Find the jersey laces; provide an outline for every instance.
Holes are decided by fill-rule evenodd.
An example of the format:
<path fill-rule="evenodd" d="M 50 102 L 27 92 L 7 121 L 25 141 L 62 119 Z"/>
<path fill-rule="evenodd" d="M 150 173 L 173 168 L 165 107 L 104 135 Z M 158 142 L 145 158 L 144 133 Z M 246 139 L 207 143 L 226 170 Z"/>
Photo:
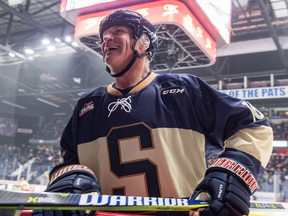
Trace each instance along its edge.
<path fill-rule="evenodd" d="M 117 109 L 119 105 L 120 107 L 121 105 L 121 110 L 123 110 L 127 113 L 131 112 L 132 108 L 131 103 L 131 96 L 129 96 L 126 98 L 117 99 L 117 101 L 115 102 L 111 102 L 108 106 L 108 108 L 109 112 L 108 117 L 110 117 L 111 113 Z"/>

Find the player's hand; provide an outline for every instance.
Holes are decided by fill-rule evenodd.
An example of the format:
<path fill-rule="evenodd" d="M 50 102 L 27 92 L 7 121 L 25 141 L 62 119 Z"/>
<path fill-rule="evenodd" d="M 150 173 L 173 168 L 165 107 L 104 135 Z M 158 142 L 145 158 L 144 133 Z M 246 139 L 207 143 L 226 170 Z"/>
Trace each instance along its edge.
<path fill-rule="evenodd" d="M 46 192 L 51 192 L 74 193 L 78 193 L 78 194 L 94 192 L 101 194 L 101 188 L 97 180 L 97 179 L 92 170 L 85 166 L 81 165 L 70 165 L 72 166 L 65 167 L 57 171 L 52 176 L 49 184 L 47 187 Z M 91 212 L 79 211 L 60 211 L 44 210 L 46 211 L 38 210 L 34 210 L 32 214 L 34 216 L 81 216 L 93 214 Z"/>
<path fill-rule="evenodd" d="M 249 211 L 250 201 L 250 195 L 246 188 L 245 188 L 240 181 L 233 176 L 226 173 L 221 172 L 217 171 L 218 172 L 214 172 L 208 173 L 202 181 L 197 187 L 194 194 L 193 193 L 192 198 L 196 198 L 196 197 L 200 192 L 205 191 L 209 192 L 210 198 L 209 207 L 204 210 L 199 212 L 199 216 L 217 216 L 215 215 L 224 216 L 239 216 L 248 215 Z"/>
<path fill-rule="evenodd" d="M 209 203 L 209 207 L 203 210 L 198 212 L 200 216 L 241 216 L 249 214 L 250 200 L 250 196 L 253 194 L 257 187 L 257 182 L 250 168 L 253 163 L 245 154 L 237 152 L 229 152 L 225 153 L 217 160 L 207 169 L 204 179 L 199 183 L 190 199 L 195 199 L 200 193 L 205 192 L 209 194 L 210 198 Z"/>
<path fill-rule="evenodd" d="M 47 188 L 46 191 L 53 192 L 57 192 L 76 193 L 80 194 L 84 193 L 95 192 L 101 193 L 101 188 L 94 173 L 90 169 L 89 171 L 81 169 L 73 169 L 73 166 L 78 166 L 76 165 L 72 165 L 71 172 L 70 170 L 66 173 L 67 172 L 62 173 L 61 171 L 61 170 L 57 172 L 53 175 Z M 62 169 L 67 169 L 66 167 Z M 58 173 L 61 173 L 61 174 L 58 175 Z M 85 166 L 80 166 L 83 167 Z"/>

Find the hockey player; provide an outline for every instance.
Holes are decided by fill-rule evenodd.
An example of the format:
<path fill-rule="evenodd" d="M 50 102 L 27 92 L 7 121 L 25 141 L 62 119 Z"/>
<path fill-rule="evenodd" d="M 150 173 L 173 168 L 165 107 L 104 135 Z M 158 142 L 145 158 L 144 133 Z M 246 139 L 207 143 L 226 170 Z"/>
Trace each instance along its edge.
<path fill-rule="evenodd" d="M 155 28 L 150 22 L 138 13 L 127 10 L 116 10 L 101 21 L 99 32 L 102 43 L 103 58 L 109 74 L 115 78 L 115 82 L 107 86 L 99 87 L 82 97 L 78 102 L 73 114 L 62 135 L 61 144 L 64 162 L 52 170 L 47 191 L 82 193 L 100 190 L 100 184 L 103 194 L 167 197 L 189 197 L 196 198 L 198 194 L 209 194 L 210 207 L 200 212 L 200 216 L 217 215 L 226 216 L 230 215 L 237 216 L 248 214 L 250 197 L 257 188 L 257 176 L 268 162 L 272 151 L 272 130 L 263 114 L 248 102 L 231 97 L 216 90 L 199 78 L 189 74 L 157 74 L 150 70 L 149 64 L 157 47 L 158 41 Z M 208 167 L 208 159 L 217 156 L 216 160 Z M 190 215 L 198 213 L 190 211 Z"/>

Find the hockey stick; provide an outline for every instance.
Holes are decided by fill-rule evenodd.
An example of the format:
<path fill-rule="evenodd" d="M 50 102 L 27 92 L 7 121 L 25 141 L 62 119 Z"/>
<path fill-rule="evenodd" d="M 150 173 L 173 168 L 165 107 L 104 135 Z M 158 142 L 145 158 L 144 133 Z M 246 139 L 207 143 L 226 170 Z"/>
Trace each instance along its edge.
<path fill-rule="evenodd" d="M 16 209 L 20 210 L 29 209 L 54 210 L 90 210 L 113 211 L 188 211 L 192 209 L 197 209 L 201 207 L 207 207 L 209 204 L 205 201 L 182 199 L 170 198 L 148 197 L 106 195 L 90 194 L 77 194 L 59 193 L 43 192 L 39 193 L 29 192 L 17 192 L 4 190 L 0 190 L 0 209 Z"/>
<path fill-rule="evenodd" d="M 183 199 L 169 198 L 145 197 L 129 196 L 104 195 L 90 194 L 76 194 L 60 193 L 42 192 L 38 193 L 32 192 L 17 192 L 4 190 L 0 190 L 0 209 L 10 209 L 19 210 L 30 209 L 53 210 L 89 210 L 112 211 L 187 211 L 200 208 L 204 208 L 208 206 L 208 202 L 207 201 Z M 255 202 L 251 202 L 251 213 L 264 212 L 280 212 L 277 215 L 287 214 L 288 210 L 288 203 Z"/>

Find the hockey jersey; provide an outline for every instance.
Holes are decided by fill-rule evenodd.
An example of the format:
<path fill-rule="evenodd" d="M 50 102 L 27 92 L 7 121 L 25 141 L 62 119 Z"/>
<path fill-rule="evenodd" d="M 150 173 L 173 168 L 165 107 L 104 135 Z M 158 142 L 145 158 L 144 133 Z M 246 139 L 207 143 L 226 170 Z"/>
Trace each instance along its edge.
<path fill-rule="evenodd" d="M 197 185 L 204 176 L 210 159 L 218 155 L 227 148 L 247 153 L 253 161 L 258 172 L 267 165 L 272 149 L 272 130 L 266 118 L 254 107 L 249 102 L 231 97 L 214 89 L 198 77 L 186 74 L 161 74 L 151 73 L 146 79 L 130 90 L 127 94 L 123 94 L 111 85 L 97 88 L 79 99 L 72 116 L 63 133 L 61 141 L 64 163 L 59 166 L 79 163 L 89 167 L 94 171 L 102 188 L 102 194 L 111 194 L 141 196 L 174 197 L 187 197 L 191 195 Z"/>

